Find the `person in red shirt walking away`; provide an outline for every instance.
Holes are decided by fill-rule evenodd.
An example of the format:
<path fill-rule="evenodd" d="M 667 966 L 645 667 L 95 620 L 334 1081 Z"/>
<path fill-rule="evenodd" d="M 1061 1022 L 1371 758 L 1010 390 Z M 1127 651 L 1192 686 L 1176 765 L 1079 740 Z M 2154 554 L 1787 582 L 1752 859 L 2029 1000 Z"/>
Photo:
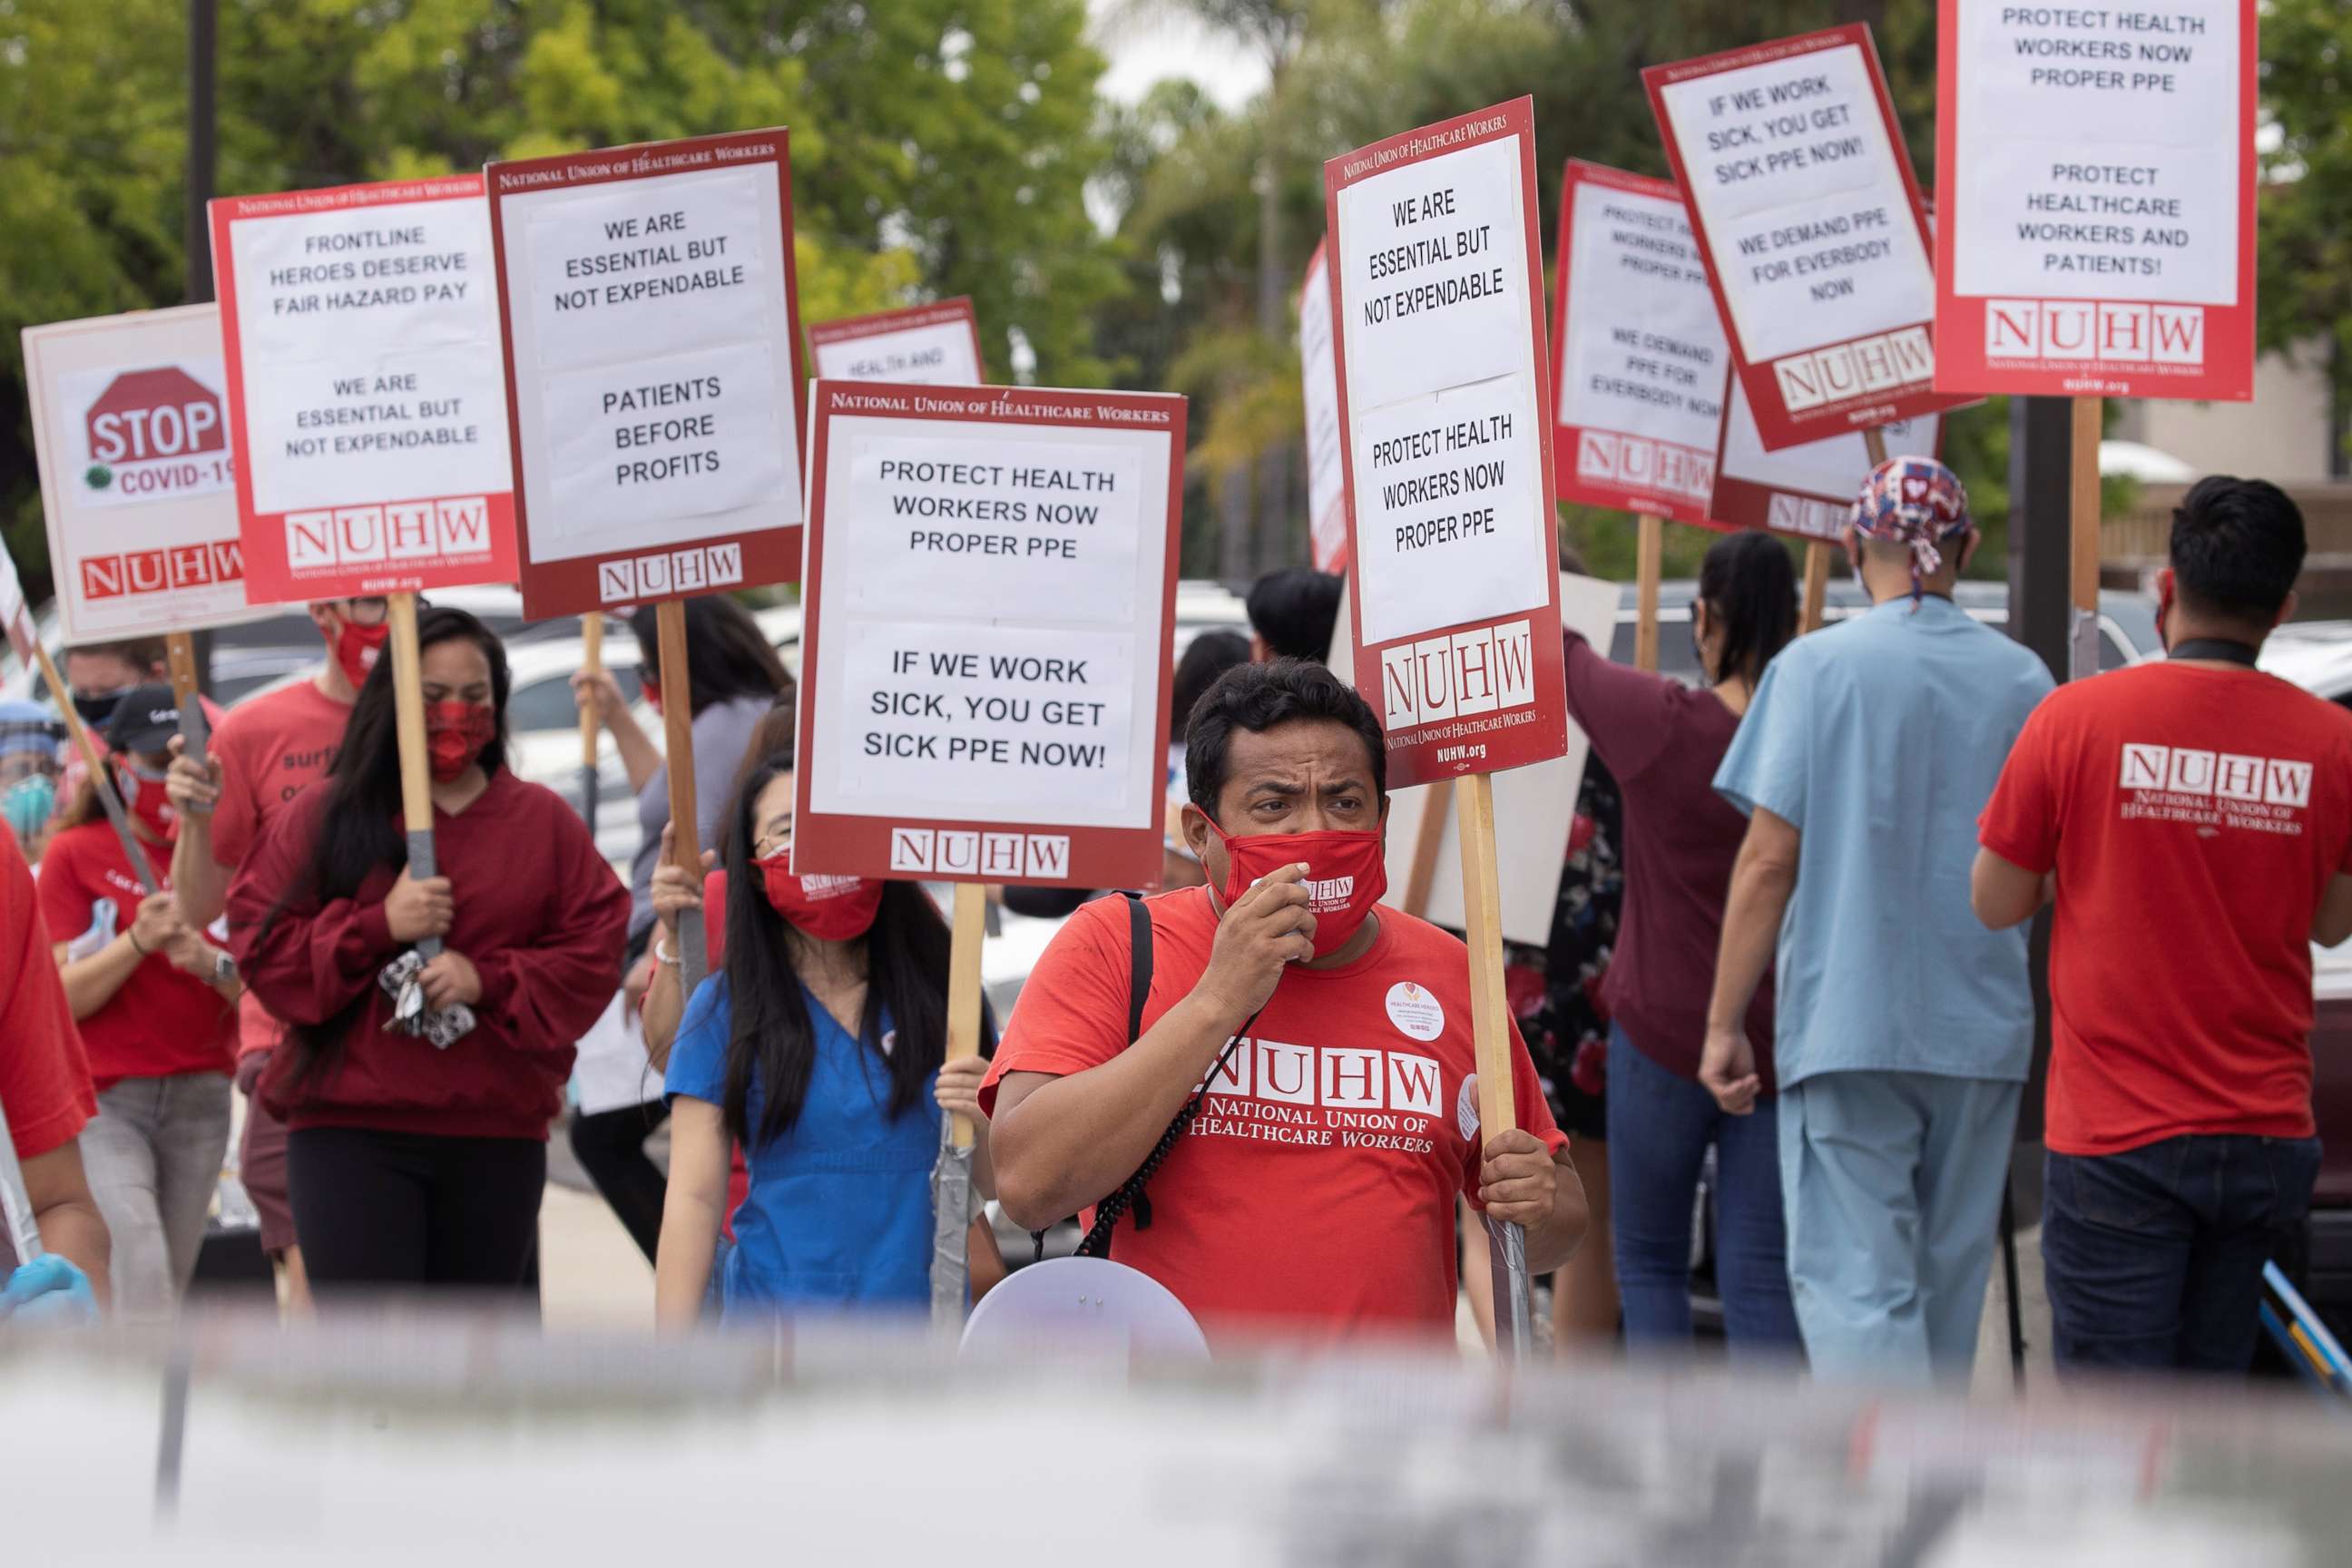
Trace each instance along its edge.
<path fill-rule="evenodd" d="M 1581 1190 L 1523 1043 L 1510 1029 L 1517 1128 L 1480 1130 L 1465 946 L 1432 925 L 1376 903 L 1384 889 L 1385 745 L 1378 720 L 1360 696 L 1318 665 L 1284 659 L 1231 669 L 1204 694 L 1188 721 L 1185 837 L 1209 872 L 1209 883 L 1143 900 L 1152 961 L 1139 1037 L 1128 1035 L 1134 916 L 1125 900 L 1096 900 L 1069 917 L 1025 985 L 982 1088 L 1003 1209 L 1018 1225 L 1037 1230 L 1119 1193 L 1204 1083 L 1199 1111 L 1172 1143 L 1139 1200 L 1114 1205 L 1108 1256 L 1152 1275 L 1217 1336 L 1255 1331 L 1318 1342 L 1373 1335 L 1451 1336 L 1456 1310 L 1454 1197 L 1465 1192 L 1495 1216 L 1524 1226 L 1531 1275 L 1560 1268 L 1581 1241 L 1587 1222 Z"/>
<path fill-rule="evenodd" d="M 502 646 L 472 615 L 430 607 L 418 616 L 438 875 L 418 879 L 406 868 L 392 671 L 380 663 L 363 685 L 327 779 L 300 794 L 249 854 L 228 891 L 229 920 L 250 984 L 290 1032 L 262 1079 L 262 1100 L 289 1123 L 289 1172 L 296 1227 L 312 1287 L 469 1286 L 526 1293 L 532 1268 L 549 1127 L 560 1110 L 577 1042 L 618 988 L 628 894 L 597 853 L 589 830 L 554 792 L 517 779 L 506 767 L 507 666 Z M 403 986 L 416 944 L 430 937 L 444 946 Z M 395 1019 L 395 990 L 407 990 L 425 1016 Z"/>
<path fill-rule="evenodd" d="M 2305 530 L 2293 500 L 2270 483 L 2213 475 L 2197 483 L 2175 511 L 2158 615 L 2169 658 L 2059 688 L 2026 723 L 1980 820 L 1971 901 L 1991 929 L 2022 923 L 2055 891 L 2050 968 L 2053 1043 L 2047 1093 L 2043 1251 L 2061 1368 L 2183 1368 L 2243 1373 L 2258 1340 L 2263 1268 L 2303 1223 L 2320 1161 L 2311 1107 L 2312 942 L 2333 946 L 2352 933 L 2352 714 L 2254 668 L 2262 641 L 2294 611 Z"/>
<path fill-rule="evenodd" d="M 1743 1022 L 1762 1086 L 1752 1115 L 1728 1115 L 1698 1079 L 1709 989 L 1731 876 L 1748 823 L 1713 787 L 1713 780 L 1766 668 L 1796 633 L 1795 578 L 1786 546 L 1769 534 L 1749 532 L 1721 539 L 1705 555 L 1691 608 L 1693 638 L 1707 689 L 1615 664 L 1571 631 L 1565 646 L 1568 708 L 1622 790 L 1627 873 L 1623 909 L 1601 998 L 1610 1019 L 1607 1147 L 1617 1279 L 1628 1345 L 1657 1349 L 1687 1345 L 1692 1334 L 1691 1231 L 1696 1194 L 1707 1147 L 1717 1150 L 1717 1266 L 1728 1339 L 1737 1352 L 1795 1352 L 1800 1342 L 1789 1286 L 1771 1051 L 1771 977 L 1760 982 Z"/>
<path fill-rule="evenodd" d="M 110 1236 L 87 1179 L 77 1139 L 97 1110 L 89 1071 L 49 947 L 48 933 L 38 910 L 34 879 L 14 833 L 0 825 L 0 1115 L 5 1113 L 43 1255 L 28 1263 L 16 1258 L 5 1226 L 0 1226 L 0 1326 L 12 1321 L 90 1322 L 109 1290 Z"/>
<path fill-rule="evenodd" d="M 207 928 L 224 913 L 230 878 L 252 850 L 258 834 L 325 773 L 342 738 L 360 686 L 379 657 L 388 633 L 388 602 L 381 596 L 311 603 L 308 610 L 329 652 L 315 676 L 238 705 L 215 729 L 204 767 L 181 754 L 176 741 L 168 789 L 181 823 L 170 871 L 181 917 L 192 931 Z M 263 1105 L 256 1089 L 285 1028 L 249 991 L 240 1005 L 236 1084 L 247 1099 L 238 1163 L 240 1179 L 259 1215 L 260 1243 L 282 1271 L 289 1309 L 303 1310 L 310 1300 L 287 1187 L 286 1126 Z"/>
<path fill-rule="evenodd" d="M 81 1135 L 90 1184 L 110 1232 L 114 1310 L 131 1321 L 167 1321 L 192 1278 L 227 1144 L 240 982 L 230 956 L 182 920 L 163 869 L 178 821 L 165 795 L 165 774 L 179 718 L 171 687 L 146 684 L 121 695 L 106 730 L 109 767 L 144 863 L 135 870 L 90 782 L 86 780 L 47 847 L 38 884 L 40 905 L 72 1015 L 79 1024 L 98 1094 L 98 1113 Z"/>

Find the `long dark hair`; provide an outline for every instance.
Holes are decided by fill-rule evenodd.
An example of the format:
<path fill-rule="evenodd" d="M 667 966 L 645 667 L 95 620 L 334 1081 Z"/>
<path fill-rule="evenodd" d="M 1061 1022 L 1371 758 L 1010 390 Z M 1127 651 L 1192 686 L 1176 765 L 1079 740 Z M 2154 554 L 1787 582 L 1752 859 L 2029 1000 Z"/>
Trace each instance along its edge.
<path fill-rule="evenodd" d="M 1794 636 L 1798 619 L 1795 576 L 1789 551 L 1778 538 L 1758 530 L 1729 535 L 1717 542 L 1704 556 L 1697 582 L 1697 595 L 1725 632 L 1718 668 L 1706 673 L 1713 683 L 1739 674 L 1752 685 L 1759 679 L 1765 668 Z"/>
<path fill-rule="evenodd" d="M 406 865 L 407 852 L 402 820 L 401 773 L 391 655 L 387 647 L 361 687 L 342 739 L 325 777 L 312 787 L 324 793 L 306 874 L 282 891 L 258 928 L 265 934 L 295 899 L 308 896 L 321 903 L 354 897 L 364 881 L 383 868 Z M 457 608 L 426 606 L 417 612 L 419 655 L 443 642 L 463 638 L 479 647 L 489 667 L 497 728 L 478 760 L 488 775 L 505 768 L 509 672 L 502 644 L 474 615 Z M 321 1025 L 291 1027 L 302 1061 L 301 1082 L 314 1081 L 332 1067 L 342 1040 L 374 993 L 373 987 L 343 1013 Z"/>
<path fill-rule="evenodd" d="M 733 600 L 720 595 L 684 600 L 688 672 L 694 717 L 715 704 L 751 695 L 769 700 L 793 692 L 794 681 L 751 615 Z M 657 610 L 647 605 L 632 613 L 629 623 L 639 645 L 641 677 L 646 685 L 657 685 L 660 678 Z"/>
<path fill-rule="evenodd" d="M 756 802 L 768 783 L 793 769 L 793 753 L 772 751 L 746 771 L 730 804 L 723 861 L 727 875 L 724 977 L 732 1010 L 727 1051 L 723 1111 L 732 1137 L 748 1148 L 772 1142 L 791 1130 L 805 1104 L 815 1056 L 814 1027 L 793 964 L 782 961 L 801 940 L 766 900 L 761 870 L 752 863 Z M 914 882 L 887 882 L 877 919 L 863 941 L 868 984 L 857 1037 L 891 1079 L 888 1114 L 894 1119 L 919 1106 L 926 1084 L 945 1059 L 946 983 L 951 941 L 948 925 L 928 895 Z M 755 1078 L 765 1098 L 757 1132 L 748 1126 L 750 1098 Z M 882 1050 L 880 1019 L 887 1012 L 896 1040 L 887 1057 Z"/>

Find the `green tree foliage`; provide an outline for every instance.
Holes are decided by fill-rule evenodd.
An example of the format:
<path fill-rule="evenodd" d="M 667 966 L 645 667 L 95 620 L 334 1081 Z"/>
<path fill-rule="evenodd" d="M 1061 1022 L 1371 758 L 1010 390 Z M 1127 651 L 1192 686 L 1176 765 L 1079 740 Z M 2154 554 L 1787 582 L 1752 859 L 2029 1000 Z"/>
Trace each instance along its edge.
<path fill-rule="evenodd" d="M 1084 0 L 223 0 L 219 26 L 219 190 L 228 194 L 324 185 L 478 167 L 486 160 L 769 125 L 791 127 L 803 312 L 811 321 L 958 293 L 973 296 L 992 372 L 1005 375 L 1018 332 L 1045 382 L 1097 384 L 1109 372 L 1095 345 L 1095 314 L 1126 289 L 1115 247 L 1088 218 L 1084 190 L 1104 159 L 1096 89 L 1103 61 L 1086 42 Z M 184 0 L 0 0 L 0 334 L 5 344 L 0 376 L 0 519 L 37 594 L 46 574 L 17 333 L 26 324 L 178 302 L 183 297 L 182 206 L 186 113 Z"/>
<path fill-rule="evenodd" d="M 2337 0 L 2270 0 L 2261 18 L 2264 110 L 2278 136 L 2264 160 L 2267 180 L 2262 192 L 2258 230 L 2260 268 L 2257 296 L 2262 347 L 2281 352 L 2323 338 L 2339 403 L 2352 392 L 2352 10 Z"/>

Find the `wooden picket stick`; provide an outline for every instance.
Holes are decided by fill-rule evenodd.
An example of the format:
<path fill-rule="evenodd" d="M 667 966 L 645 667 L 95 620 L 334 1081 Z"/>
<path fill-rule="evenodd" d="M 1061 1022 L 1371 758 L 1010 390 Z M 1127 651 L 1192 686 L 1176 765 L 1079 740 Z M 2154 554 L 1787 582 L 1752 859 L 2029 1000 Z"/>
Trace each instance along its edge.
<path fill-rule="evenodd" d="M 2103 397 L 2091 395 L 2072 399 L 2070 529 L 2071 585 L 2074 614 L 2070 637 L 2070 679 L 2080 679 L 2097 674 L 2099 669 L 2097 622 L 2103 503 L 2098 453 L 2104 421 Z"/>
<path fill-rule="evenodd" d="M 1451 780 L 1433 782 L 1425 791 L 1402 903 L 1403 911 L 1416 918 L 1426 918 L 1436 870 L 1453 806 L 1454 788 Z"/>
<path fill-rule="evenodd" d="M 38 668 L 57 704 L 109 822 L 144 894 L 152 895 L 159 889 L 151 864 L 135 836 L 111 777 L 96 751 L 63 679 L 45 646 L 36 639 L 30 645 Z"/>
<path fill-rule="evenodd" d="M 1826 590 L 1832 555 L 1827 542 L 1815 541 L 1807 543 L 1801 634 L 1818 630 L 1825 619 Z M 1868 460 L 1874 471 L 1888 458 L 1883 428 L 1873 425 L 1863 431 Z"/>
<path fill-rule="evenodd" d="M 985 885 L 960 881 L 954 885 L 947 1016 L 946 1059 L 954 1060 L 978 1054 L 982 993 L 982 968 L 987 907 Z M 975 1131 L 969 1118 L 959 1113 L 954 1119 L 953 1146 L 967 1150 L 973 1145 Z"/>
<path fill-rule="evenodd" d="M 1663 519 L 1654 513 L 1638 513 L 1637 560 L 1637 618 L 1634 663 L 1637 668 L 1654 673 L 1659 668 L 1659 599 L 1663 543 Z"/>
<path fill-rule="evenodd" d="M 702 880 L 692 726 L 692 700 L 684 600 L 663 600 L 656 607 L 657 647 L 665 732 L 665 758 L 673 837 L 672 861 L 699 885 Z M 707 951 L 702 910 L 690 908 L 680 910 L 677 918 L 680 996 L 688 1000 L 707 972 Z"/>
<path fill-rule="evenodd" d="M 582 747 L 581 792 L 583 816 L 593 837 L 599 807 L 599 758 L 601 713 L 592 691 L 592 702 L 580 712 L 580 729 Z M 593 678 L 604 670 L 603 651 L 604 618 L 601 612 L 591 612 L 581 616 L 583 653 L 583 670 Z"/>
<path fill-rule="evenodd" d="M 200 698 L 192 635 L 182 630 L 166 634 L 169 675 L 175 700 L 184 755 L 200 766 L 205 764 L 209 730 Z"/>
<path fill-rule="evenodd" d="M 429 748 L 424 710 L 415 593 L 397 592 L 389 595 L 389 651 L 392 660 L 403 814 L 411 879 L 422 881 L 436 876 Z M 438 937 L 425 937 L 415 944 L 417 952 L 428 961 L 439 953 L 442 944 Z"/>
<path fill-rule="evenodd" d="M 1455 781 L 1454 795 L 1459 831 L 1471 987 L 1471 1007 L 1479 1092 L 1479 1127 L 1484 1133 L 1517 1128 L 1513 1062 L 1502 943 L 1499 877 L 1491 776 L 1473 773 Z M 1532 1351 L 1531 1298 L 1523 1228 L 1488 1219 L 1486 1223 L 1494 1282 L 1496 1343 L 1498 1355 L 1507 1360 L 1525 1360 Z"/>

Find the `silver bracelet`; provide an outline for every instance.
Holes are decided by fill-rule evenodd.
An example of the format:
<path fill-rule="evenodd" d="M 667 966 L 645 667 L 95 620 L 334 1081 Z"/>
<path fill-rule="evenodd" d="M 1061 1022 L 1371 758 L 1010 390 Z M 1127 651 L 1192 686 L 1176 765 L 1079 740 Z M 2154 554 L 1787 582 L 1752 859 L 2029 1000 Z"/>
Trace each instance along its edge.
<path fill-rule="evenodd" d="M 681 966 L 679 958 L 669 952 L 664 940 L 657 931 L 651 942 L 652 955 L 657 963 L 675 968 Z"/>

